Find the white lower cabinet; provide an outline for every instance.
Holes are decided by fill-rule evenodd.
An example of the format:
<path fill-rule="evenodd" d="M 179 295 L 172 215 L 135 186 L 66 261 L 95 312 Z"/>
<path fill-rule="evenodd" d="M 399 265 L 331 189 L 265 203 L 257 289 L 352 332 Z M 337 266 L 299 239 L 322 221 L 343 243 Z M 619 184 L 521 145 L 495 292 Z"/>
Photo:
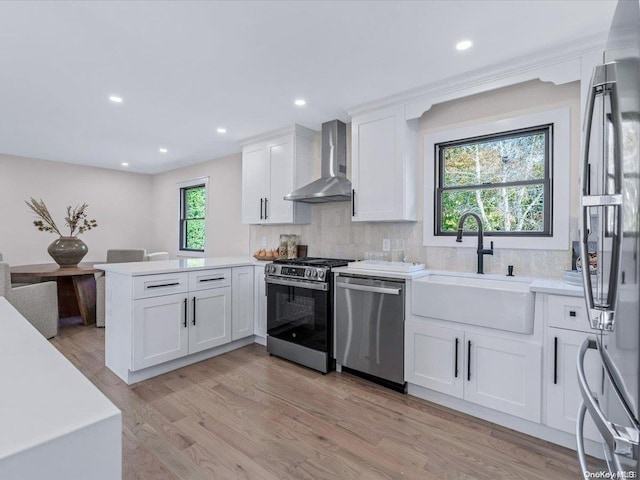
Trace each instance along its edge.
<path fill-rule="evenodd" d="M 542 347 L 536 344 L 428 324 L 420 321 L 407 320 L 405 324 L 405 374 L 407 382 L 535 422 L 541 422 L 541 363 Z"/>
<path fill-rule="evenodd" d="M 186 281 L 179 282 L 159 276 L 163 283 L 156 288 L 157 281 L 151 275 L 147 279 L 148 287 L 146 291 L 157 296 L 135 299 L 133 303 L 132 362 L 131 370 L 135 371 L 226 344 L 232 341 L 254 335 L 254 271 L 252 266 L 221 269 L 189 272 L 188 280 L 189 288 L 186 292 Z M 181 288 L 185 292 L 168 295 L 155 293 L 169 284 L 172 288 Z"/>
<path fill-rule="evenodd" d="M 267 321 L 267 303 L 264 265 L 254 267 L 254 271 L 254 333 L 255 335 L 266 339 Z"/>
<path fill-rule="evenodd" d="M 175 294 L 141 299 L 134 301 L 133 324 L 133 341 L 132 370 L 137 370 L 175 359 L 188 354 L 189 344 L 189 339 L 187 315 L 187 294 Z"/>
<path fill-rule="evenodd" d="M 237 267 L 233 269 L 232 278 L 233 291 L 232 302 L 232 320 L 231 339 L 235 340 L 253 335 L 254 331 L 254 271 L 253 267 Z"/>
<path fill-rule="evenodd" d="M 228 343 L 232 340 L 232 304 L 232 287 L 223 287 L 191 293 L 191 324 L 189 328 L 189 353 L 194 353 Z"/>
<path fill-rule="evenodd" d="M 546 339 L 547 352 L 546 359 L 546 425 L 575 435 L 577 415 L 581 399 L 577 380 L 576 363 L 578 352 L 588 333 L 548 327 Z M 595 398 L 602 402 L 602 390 L 604 378 L 604 371 L 596 350 L 588 350 L 585 357 L 585 372 L 587 380 Z M 585 421 L 584 432 L 585 438 L 600 442 L 600 435 L 588 414 Z"/>

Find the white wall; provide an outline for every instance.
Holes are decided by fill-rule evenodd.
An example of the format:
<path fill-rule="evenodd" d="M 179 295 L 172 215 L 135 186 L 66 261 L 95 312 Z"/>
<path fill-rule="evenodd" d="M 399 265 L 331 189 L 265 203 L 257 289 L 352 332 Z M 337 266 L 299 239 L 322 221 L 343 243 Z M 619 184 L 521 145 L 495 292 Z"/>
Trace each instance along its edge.
<path fill-rule="evenodd" d="M 209 176 L 208 193 L 208 203 L 205 252 L 206 256 L 247 255 L 249 251 L 249 226 L 241 224 L 241 206 L 242 168 L 241 153 L 226 157 L 156 175 L 153 178 L 153 202 L 150 215 L 153 219 L 153 239 L 151 243 L 155 251 L 168 251 L 173 258 L 179 254 L 178 245 L 179 229 L 178 220 L 179 196 L 177 184 L 205 176 Z"/>
<path fill-rule="evenodd" d="M 152 218 L 149 214 L 151 202 L 152 178 L 147 175 L 10 156 L 0 154 L 0 249 L 5 261 L 13 265 L 52 262 L 46 250 L 48 245 L 56 238 L 55 234 L 40 232 L 33 225 L 34 215 L 23 202 L 31 197 L 44 200 L 59 229 L 65 233 L 64 218 L 67 205 L 74 206 L 85 202 L 89 205 L 87 212 L 90 218 L 95 218 L 100 226 L 85 233 L 80 238 L 90 247 L 85 261 L 105 260 L 107 248 L 147 248 L 151 243 Z"/>

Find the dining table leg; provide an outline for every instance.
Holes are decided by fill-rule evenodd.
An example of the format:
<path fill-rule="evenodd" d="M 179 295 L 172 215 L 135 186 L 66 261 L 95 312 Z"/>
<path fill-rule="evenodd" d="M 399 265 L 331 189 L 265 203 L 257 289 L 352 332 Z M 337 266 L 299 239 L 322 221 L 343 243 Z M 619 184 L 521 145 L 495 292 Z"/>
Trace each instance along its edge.
<path fill-rule="evenodd" d="M 94 324 L 96 320 L 96 284 L 94 274 L 89 274 L 85 275 L 79 275 L 73 276 L 73 285 L 78 306 L 84 325 Z"/>

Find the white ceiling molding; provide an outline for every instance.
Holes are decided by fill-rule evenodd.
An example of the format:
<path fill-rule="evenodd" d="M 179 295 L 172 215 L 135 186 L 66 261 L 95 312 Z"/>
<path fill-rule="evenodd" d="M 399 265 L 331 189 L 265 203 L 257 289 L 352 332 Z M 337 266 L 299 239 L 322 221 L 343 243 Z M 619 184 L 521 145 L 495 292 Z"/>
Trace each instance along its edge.
<path fill-rule="evenodd" d="M 582 57 L 586 55 L 590 59 L 598 52 L 603 50 L 605 40 L 602 35 L 588 37 L 576 42 L 571 42 L 558 47 L 551 52 L 543 52 L 498 63 L 461 75 L 453 77 L 391 96 L 346 109 L 351 117 L 399 104 L 405 104 L 407 120 L 418 118 L 436 104 L 536 79 L 558 85 L 582 79 L 584 71 Z"/>
<path fill-rule="evenodd" d="M 293 134 L 299 135 L 312 140 L 314 136 L 317 132 L 313 130 L 297 124 L 293 125 L 263 133 L 239 140 L 238 142 L 240 146 L 244 146 L 262 142 L 263 141 L 271 139 L 275 137 L 283 136 Z"/>

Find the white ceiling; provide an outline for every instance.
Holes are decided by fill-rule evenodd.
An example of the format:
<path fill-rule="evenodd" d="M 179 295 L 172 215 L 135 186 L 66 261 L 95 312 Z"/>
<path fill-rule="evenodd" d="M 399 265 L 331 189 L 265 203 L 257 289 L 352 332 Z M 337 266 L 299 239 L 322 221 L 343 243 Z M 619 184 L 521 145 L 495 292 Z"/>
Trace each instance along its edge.
<path fill-rule="evenodd" d="M 210 1 L 68 2 L 0 1 L 0 153 L 119 169 L 122 161 L 130 162 L 129 171 L 155 173 L 240 152 L 239 139 L 296 123 L 318 130 L 322 122 L 337 118 L 350 120 L 344 109 L 528 53 L 551 50 L 555 45 L 603 34 L 608 27 L 615 7 L 614 1 L 518 1 Z M 470 51 L 456 52 L 453 44 L 467 36 L 476 43 Z M 119 106 L 107 100 L 114 93 L 125 98 Z M 300 96 L 309 103 L 301 109 L 292 103 Z M 219 125 L 228 128 L 224 137 L 215 132 Z M 158 147 L 166 147 L 169 153 L 159 154 Z"/>

